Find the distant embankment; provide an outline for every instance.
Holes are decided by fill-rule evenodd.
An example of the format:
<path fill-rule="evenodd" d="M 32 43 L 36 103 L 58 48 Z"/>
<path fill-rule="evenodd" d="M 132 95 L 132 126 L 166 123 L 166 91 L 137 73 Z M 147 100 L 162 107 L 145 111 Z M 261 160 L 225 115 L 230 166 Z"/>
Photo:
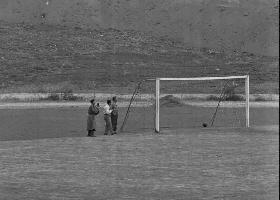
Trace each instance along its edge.
<path fill-rule="evenodd" d="M 102 102 L 106 102 L 107 99 L 111 98 L 116 95 L 121 103 L 122 101 L 129 102 L 133 94 L 120 94 L 98 93 L 94 94 L 90 93 L 71 93 L 67 94 L 61 93 L 11 93 L 9 94 L 0 94 L 0 102 L 27 102 L 50 101 L 79 101 L 81 102 L 88 101 L 95 96 L 96 101 Z M 171 96 L 180 99 L 184 101 L 212 101 L 214 100 L 218 102 L 219 94 L 161 94 L 161 98 Z M 250 94 L 250 101 L 260 102 L 273 101 L 279 101 L 279 94 Z M 141 101 L 152 102 L 155 98 L 153 94 L 141 94 L 136 97 L 135 100 L 141 102 Z M 238 95 L 240 98 L 240 100 L 233 100 L 236 101 L 244 101 L 245 99 L 244 95 Z"/>
<path fill-rule="evenodd" d="M 147 1 L 139 0 L 121 0 L 117 1 L 107 0 L 6 0 L 0 0 L 0 20 L 13 23 L 22 22 L 32 24 L 46 24 L 97 29 L 109 28 L 113 28 L 121 30 L 134 30 L 147 32 L 157 35 L 165 36 L 182 41 L 191 47 L 203 47 L 212 48 L 221 51 L 236 51 L 241 52 L 245 51 L 257 54 L 273 56 L 278 56 L 279 38 L 279 0 L 171 0 L 151 0 Z"/>
<path fill-rule="evenodd" d="M 31 109 L 44 108 L 87 107 L 89 106 L 89 101 L 93 96 L 93 94 L 71 94 L 67 99 L 63 99 L 63 94 L 35 94 L 20 93 L 16 94 L 0 94 L 0 109 Z M 190 94 L 182 96 L 181 94 L 162 94 L 160 100 L 161 106 L 187 106 L 210 107 L 216 107 L 218 104 L 218 100 L 213 100 L 213 96 L 216 96 L 218 98 L 219 95 L 207 94 Z M 279 108 L 279 95 L 263 94 L 255 94 L 250 96 L 250 107 L 267 108 Z M 150 107 L 154 105 L 155 100 L 154 95 L 148 94 L 144 94 L 140 97 L 138 96 L 131 105 L 133 107 Z M 118 105 L 120 107 L 128 107 L 130 104 L 131 94 L 125 94 L 121 95 L 117 95 L 119 100 Z M 235 107 L 245 107 L 245 101 L 223 101 L 220 105 L 220 107 L 226 107 L 230 108 Z M 103 107 L 107 99 L 111 98 L 115 94 L 109 94 L 99 93 L 95 95 L 96 102 L 100 103 L 100 106 Z M 58 100 L 57 97 L 61 97 Z"/>

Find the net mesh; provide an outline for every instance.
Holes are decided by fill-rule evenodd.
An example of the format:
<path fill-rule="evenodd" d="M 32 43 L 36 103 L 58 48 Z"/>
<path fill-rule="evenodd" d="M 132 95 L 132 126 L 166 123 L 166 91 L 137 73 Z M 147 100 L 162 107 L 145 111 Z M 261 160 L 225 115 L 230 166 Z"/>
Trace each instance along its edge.
<path fill-rule="evenodd" d="M 232 79 L 228 80 L 194 81 L 160 81 L 160 130 L 167 128 L 172 129 L 203 127 L 245 127 L 246 118 L 245 111 L 246 100 L 245 95 L 245 79 Z M 135 95 L 131 95 L 131 105 L 129 105 L 125 108 L 128 114 L 127 118 L 123 124 L 122 131 L 133 131 L 154 130 L 155 126 L 155 81 L 145 81 L 135 87 Z"/>
<path fill-rule="evenodd" d="M 155 114 L 155 87 L 154 82 L 148 81 L 150 82 L 144 81 L 137 84 L 135 84 L 135 88 L 129 98 L 129 102 L 127 102 L 127 106 L 124 107 L 123 118 L 121 127 L 121 131 L 138 131 L 151 130 L 154 128 Z"/>

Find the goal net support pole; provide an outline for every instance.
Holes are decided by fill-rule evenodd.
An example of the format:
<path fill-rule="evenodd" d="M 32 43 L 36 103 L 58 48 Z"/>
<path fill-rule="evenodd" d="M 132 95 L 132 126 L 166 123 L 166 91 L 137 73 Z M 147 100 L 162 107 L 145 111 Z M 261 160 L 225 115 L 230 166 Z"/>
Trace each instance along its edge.
<path fill-rule="evenodd" d="M 160 110 L 160 78 L 157 78 L 156 81 L 156 107 L 155 122 L 155 132 L 158 133 L 159 133 L 160 129 L 159 126 L 160 128 L 159 120 L 160 112 L 159 114 Z"/>
<path fill-rule="evenodd" d="M 201 81 L 206 80 L 204 81 L 215 80 L 220 80 L 239 79 L 245 79 L 245 86 L 246 106 L 246 125 L 247 129 L 250 125 L 249 120 L 249 93 L 250 95 L 249 88 L 249 75 L 244 75 L 246 76 L 237 76 L 217 77 L 205 77 L 185 78 L 163 78 L 149 79 L 152 80 L 156 80 L 156 100 L 155 105 L 156 103 L 155 120 L 155 132 L 158 133 L 160 132 L 160 88 L 160 81 Z"/>
<path fill-rule="evenodd" d="M 245 79 L 245 87 L 246 103 L 246 127 L 248 128 L 250 127 L 249 118 L 249 93 L 250 95 L 249 88 L 249 75 L 247 75 Z"/>

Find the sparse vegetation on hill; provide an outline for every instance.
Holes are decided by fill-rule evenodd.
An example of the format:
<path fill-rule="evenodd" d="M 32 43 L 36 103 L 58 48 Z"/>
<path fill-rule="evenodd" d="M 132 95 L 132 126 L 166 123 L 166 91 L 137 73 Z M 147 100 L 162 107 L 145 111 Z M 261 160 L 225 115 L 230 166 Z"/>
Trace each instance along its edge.
<path fill-rule="evenodd" d="M 219 50 L 220 51 L 235 50 L 240 52 L 245 51 L 251 52 L 262 55 L 271 55 L 276 56 L 280 53 L 278 49 L 279 43 L 279 0 L 168 0 L 150 0 L 146 1 L 140 0 L 53 0 L 0 0 L 0 19 L 10 23 L 19 23 L 55 25 L 65 25 L 71 27 L 76 27 L 98 29 L 114 28 L 120 30 L 135 30 L 150 33 L 157 36 L 167 36 L 185 43 L 192 47 L 205 47 Z"/>
<path fill-rule="evenodd" d="M 1 81 L 0 86 L 2 92 L 40 92 L 45 89 L 49 92 L 57 92 L 57 86 L 67 83 L 65 87 L 75 92 L 95 90 L 105 92 L 126 92 L 131 90 L 137 82 L 143 79 L 153 77 L 180 77 L 236 75 L 251 74 L 251 93 L 278 93 L 278 83 L 279 77 L 278 58 L 263 56 L 257 56 L 251 53 L 224 53 L 205 48 L 199 49 L 191 48 L 184 44 L 164 37 L 155 37 L 151 35 L 130 30 L 124 31 L 109 29 L 97 30 L 63 26 L 44 25 L 12 24 L 0 21 L 0 77 Z"/>

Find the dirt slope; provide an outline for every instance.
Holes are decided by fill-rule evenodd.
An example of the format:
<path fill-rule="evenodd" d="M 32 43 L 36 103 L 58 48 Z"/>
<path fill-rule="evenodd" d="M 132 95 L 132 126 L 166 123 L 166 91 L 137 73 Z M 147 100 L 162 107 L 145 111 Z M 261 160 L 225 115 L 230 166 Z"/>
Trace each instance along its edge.
<path fill-rule="evenodd" d="M 75 27 L 67 27 L 56 25 L 33 25 L 5 23 L 0 21 L 0 81 L 0 91 L 21 92 L 51 92 L 71 89 L 75 91 L 93 91 L 93 81 L 101 92 L 124 91 L 128 88 L 134 88 L 137 82 L 146 78 L 161 77 L 188 77 L 211 76 L 242 75 L 250 74 L 251 93 L 278 93 L 279 69 L 279 61 L 277 57 L 260 56 L 249 53 L 225 53 L 205 48 L 199 49 L 190 47 L 186 44 L 161 37 L 156 37 L 136 31 L 121 31 L 114 29 L 95 30 Z M 187 91 L 197 93 L 201 92 L 212 93 L 206 88 L 193 88 Z"/>
<path fill-rule="evenodd" d="M 279 0 L 169 0 L 0 0 L 0 20 L 8 22 L 24 22 L 34 24 L 39 24 L 41 23 L 54 25 L 56 24 L 74 27 L 90 27 L 94 29 L 111 28 L 122 30 L 126 29 L 150 32 L 156 35 L 163 35 L 183 41 L 191 47 L 206 47 L 220 50 L 246 51 L 266 55 L 278 55 L 279 38 L 278 40 L 279 26 L 278 20 L 279 4 Z"/>

